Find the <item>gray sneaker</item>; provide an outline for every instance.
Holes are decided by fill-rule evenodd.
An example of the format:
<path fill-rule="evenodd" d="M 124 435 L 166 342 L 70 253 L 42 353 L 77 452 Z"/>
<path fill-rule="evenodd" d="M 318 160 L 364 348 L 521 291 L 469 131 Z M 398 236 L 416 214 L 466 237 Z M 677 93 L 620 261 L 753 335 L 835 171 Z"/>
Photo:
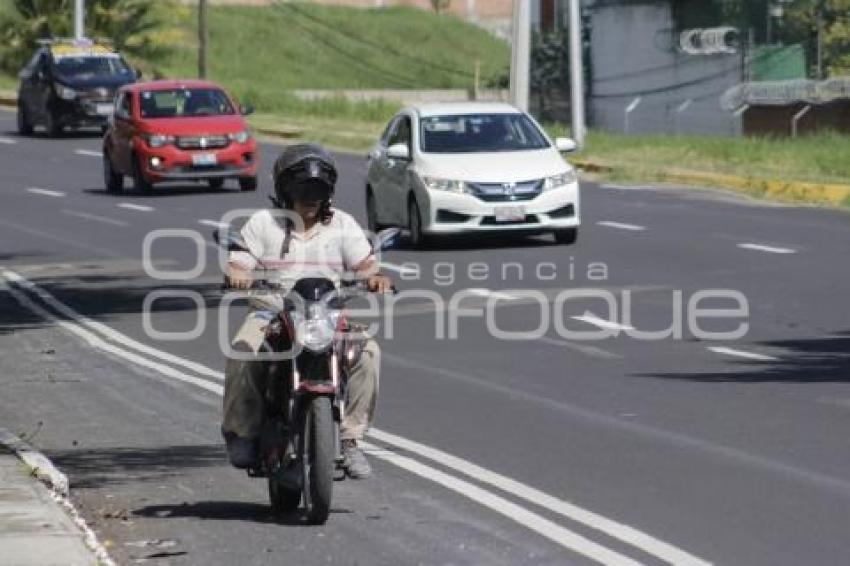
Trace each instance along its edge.
<path fill-rule="evenodd" d="M 372 471 L 370 465 L 363 452 L 357 445 L 356 440 L 342 440 L 342 454 L 344 459 L 342 465 L 349 477 L 353 479 L 365 479 L 371 476 Z"/>

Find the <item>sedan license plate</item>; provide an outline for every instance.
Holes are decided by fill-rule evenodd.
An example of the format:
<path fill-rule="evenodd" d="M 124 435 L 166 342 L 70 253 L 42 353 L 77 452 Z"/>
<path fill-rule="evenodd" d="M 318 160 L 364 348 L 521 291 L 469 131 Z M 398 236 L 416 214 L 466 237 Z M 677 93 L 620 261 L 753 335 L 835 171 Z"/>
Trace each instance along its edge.
<path fill-rule="evenodd" d="M 199 154 L 194 154 L 192 157 L 192 161 L 193 165 L 198 166 L 213 166 L 217 164 L 217 156 L 213 153 L 203 153 Z"/>
<path fill-rule="evenodd" d="M 510 206 L 506 207 L 500 207 L 495 209 L 494 213 L 496 222 L 512 222 L 525 220 L 526 215 L 525 208 L 521 206 Z"/>
<path fill-rule="evenodd" d="M 101 103 L 96 105 L 95 110 L 97 115 L 106 116 L 112 114 L 113 110 L 113 105 L 109 103 Z"/>

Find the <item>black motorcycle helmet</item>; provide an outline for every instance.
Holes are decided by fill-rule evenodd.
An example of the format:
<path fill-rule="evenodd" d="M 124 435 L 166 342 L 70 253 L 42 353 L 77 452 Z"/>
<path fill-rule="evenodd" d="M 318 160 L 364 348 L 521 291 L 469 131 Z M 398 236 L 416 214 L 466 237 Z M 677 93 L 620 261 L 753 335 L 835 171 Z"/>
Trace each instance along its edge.
<path fill-rule="evenodd" d="M 296 200 L 322 201 L 321 219 L 324 223 L 331 217 L 330 207 L 334 194 L 336 181 L 338 176 L 335 161 L 328 151 L 318 144 L 299 144 L 288 147 L 283 151 L 274 164 L 273 173 L 275 196 L 273 200 L 278 207 L 290 209 Z"/>

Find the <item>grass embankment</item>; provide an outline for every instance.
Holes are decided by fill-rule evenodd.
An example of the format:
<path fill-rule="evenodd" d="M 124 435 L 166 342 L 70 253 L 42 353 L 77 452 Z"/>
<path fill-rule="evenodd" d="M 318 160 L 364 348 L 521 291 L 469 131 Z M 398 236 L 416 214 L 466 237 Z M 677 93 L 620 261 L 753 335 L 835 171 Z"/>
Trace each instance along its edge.
<path fill-rule="evenodd" d="M 472 88 L 476 61 L 480 62 L 482 86 L 507 74 L 509 62 L 509 46 L 484 30 L 453 17 L 402 7 L 368 10 L 295 3 L 265 7 L 213 6 L 210 10 L 210 77 L 223 84 L 239 97 L 251 101 L 262 112 L 304 111 L 309 109 L 298 105 L 284 92 L 295 89 L 387 89 Z M 178 24 L 185 29 L 186 44 L 158 66 L 169 76 L 195 76 L 197 67 L 194 36 L 194 9 Z"/>
<path fill-rule="evenodd" d="M 795 140 L 784 138 L 732 138 L 677 136 L 627 136 L 593 132 L 589 135 L 587 148 L 576 157 L 610 167 L 610 171 L 602 173 L 605 178 L 626 181 L 666 181 L 689 185 L 718 186 L 758 197 L 786 201 L 850 206 L 850 192 L 834 185 L 850 185 L 850 136 L 828 133 L 801 137 Z"/>

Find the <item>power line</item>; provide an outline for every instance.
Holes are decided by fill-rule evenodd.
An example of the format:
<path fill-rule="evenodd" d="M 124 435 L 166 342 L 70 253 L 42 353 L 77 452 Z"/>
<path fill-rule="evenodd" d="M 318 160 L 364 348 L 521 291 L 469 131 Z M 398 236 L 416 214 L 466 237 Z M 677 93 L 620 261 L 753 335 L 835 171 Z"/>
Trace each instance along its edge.
<path fill-rule="evenodd" d="M 363 60 L 344 48 L 325 37 L 315 30 L 308 27 L 301 23 L 290 19 L 290 23 L 304 32 L 318 44 L 333 51 L 349 61 L 355 66 L 359 67 L 376 75 L 395 86 L 405 88 L 412 88 L 416 86 L 415 79 L 401 75 L 382 69 Z"/>
<path fill-rule="evenodd" d="M 410 61 L 426 67 L 465 78 L 470 79 L 474 77 L 474 73 L 435 63 L 429 60 L 413 56 L 372 41 L 352 33 L 345 30 L 334 27 L 331 24 L 293 4 L 283 4 L 279 2 L 276 5 L 280 8 L 289 10 L 315 23 L 336 34 L 356 42 L 380 51 L 383 54 L 389 54 L 401 59 Z"/>

